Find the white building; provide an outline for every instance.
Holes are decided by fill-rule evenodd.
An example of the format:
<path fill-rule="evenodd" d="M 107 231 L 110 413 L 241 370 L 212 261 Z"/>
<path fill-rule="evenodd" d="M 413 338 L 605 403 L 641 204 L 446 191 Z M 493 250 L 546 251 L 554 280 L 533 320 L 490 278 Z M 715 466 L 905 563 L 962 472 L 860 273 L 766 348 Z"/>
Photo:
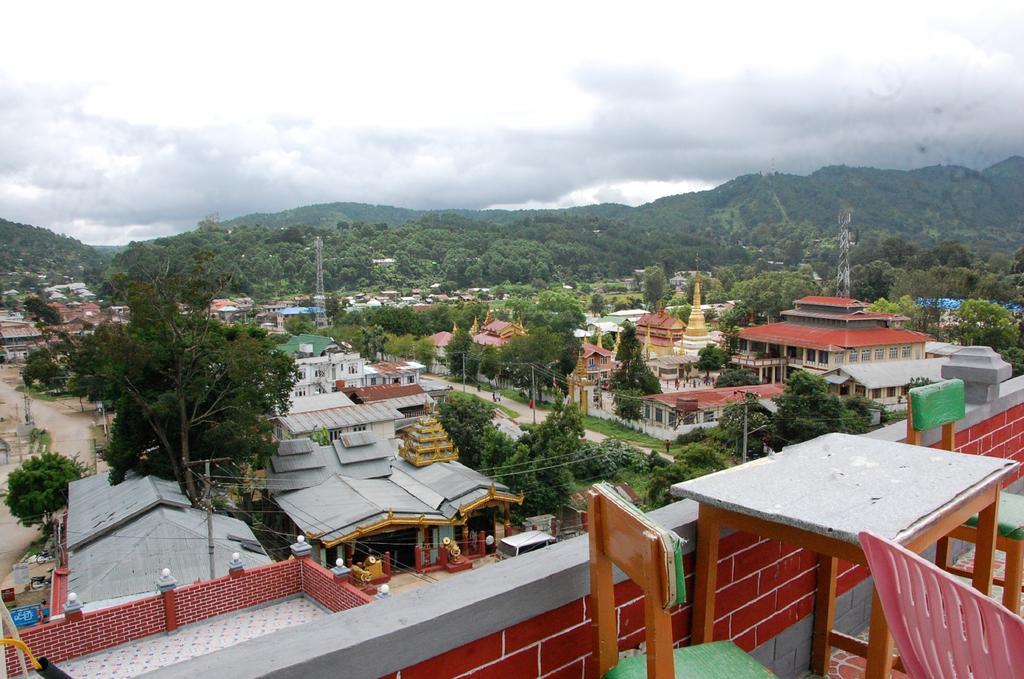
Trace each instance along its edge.
<path fill-rule="evenodd" d="M 291 396 L 294 398 L 334 392 L 347 386 L 364 386 L 366 376 L 364 362 L 358 353 L 345 349 L 331 338 L 317 335 L 302 334 L 290 338 L 286 343 L 279 345 L 278 349 L 292 357 L 300 376 L 294 385 Z"/>

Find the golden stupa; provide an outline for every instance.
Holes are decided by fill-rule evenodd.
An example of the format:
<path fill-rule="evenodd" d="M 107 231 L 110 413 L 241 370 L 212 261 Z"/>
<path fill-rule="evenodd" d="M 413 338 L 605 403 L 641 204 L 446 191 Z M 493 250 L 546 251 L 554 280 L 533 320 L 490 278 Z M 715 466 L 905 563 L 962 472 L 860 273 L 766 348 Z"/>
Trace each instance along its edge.
<path fill-rule="evenodd" d="M 683 339 L 683 346 L 685 354 L 696 354 L 703 348 L 711 343 L 711 339 L 707 329 L 703 312 L 701 308 L 701 286 L 700 273 L 696 272 L 694 282 L 694 293 L 692 307 Z"/>
<path fill-rule="evenodd" d="M 458 461 L 458 451 L 439 422 L 433 415 L 429 414 L 418 418 L 416 422 L 401 433 L 402 441 L 398 455 L 419 468 L 436 462 Z"/>

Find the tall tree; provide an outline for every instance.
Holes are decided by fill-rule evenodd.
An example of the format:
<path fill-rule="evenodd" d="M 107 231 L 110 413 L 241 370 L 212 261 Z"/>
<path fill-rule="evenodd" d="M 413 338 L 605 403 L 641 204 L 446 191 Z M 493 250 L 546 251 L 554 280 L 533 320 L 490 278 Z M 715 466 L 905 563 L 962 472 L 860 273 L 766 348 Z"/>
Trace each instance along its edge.
<path fill-rule="evenodd" d="M 643 350 L 636 333 L 636 327 L 631 323 L 625 322 L 620 331 L 619 349 L 616 358 L 617 365 L 611 376 L 610 385 L 614 393 L 616 415 L 628 420 L 639 420 L 642 416 L 642 408 L 641 397 L 646 394 L 661 393 L 660 382 L 647 365 L 643 356 Z"/>
<path fill-rule="evenodd" d="M 963 302 L 955 314 L 957 323 L 954 333 L 961 344 L 968 346 L 978 345 L 991 347 L 999 351 L 1015 346 L 1020 336 L 1020 330 L 1012 314 L 1001 305 L 978 299 L 970 299 Z"/>
<path fill-rule="evenodd" d="M 596 292 L 591 295 L 589 302 L 589 309 L 594 316 L 601 316 L 605 307 L 605 301 L 603 295 Z"/>
<path fill-rule="evenodd" d="M 120 481 L 129 469 L 172 476 L 194 504 L 202 496 L 188 463 L 222 455 L 244 461 L 269 454 L 270 415 L 285 410 L 296 375 L 293 360 L 278 351 L 262 330 L 249 326 L 224 326 L 208 317 L 209 302 L 222 291 L 226 281 L 209 273 L 201 258 L 190 272 L 161 271 L 144 279 L 117 280 L 132 310 L 128 326 L 103 326 L 93 335 L 82 338 L 69 350 L 67 365 L 73 376 L 72 385 L 81 395 L 98 393 L 117 402 L 117 416 L 108 453 L 112 480 Z"/>
<path fill-rule="evenodd" d="M 54 521 L 54 515 L 67 504 L 68 485 L 71 481 L 81 478 L 84 469 L 76 461 L 53 452 L 47 452 L 27 460 L 8 476 L 8 491 L 4 500 L 13 515 L 25 526 L 42 525 L 45 533 L 49 535 Z"/>
<path fill-rule="evenodd" d="M 667 284 L 664 271 L 661 266 L 653 265 L 644 269 L 642 282 L 643 286 L 644 299 L 647 304 L 649 309 L 655 310 L 666 294 Z"/>
<path fill-rule="evenodd" d="M 59 313 L 42 299 L 34 295 L 26 298 L 24 302 L 24 307 L 30 318 L 42 323 L 49 325 L 57 325 L 61 322 Z"/>
<path fill-rule="evenodd" d="M 797 370 L 788 378 L 784 393 L 774 399 L 778 406 L 773 422 L 773 438 L 785 445 L 802 442 L 831 432 L 861 433 L 866 430 L 866 424 L 859 413 L 849 410 L 837 396 L 829 393 L 827 384 L 823 378 L 802 370 Z"/>
<path fill-rule="evenodd" d="M 572 477 L 570 470 L 571 462 L 577 455 L 584 432 L 580 412 L 574 404 L 556 403 L 544 422 L 530 429 L 520 440 L 515 452 L 506 468 L 496 472 L 499 478 L 513 490 L 524 492 L 526 496 L 521 511 L 527 515 L 542 513 L 555 513 L 567 500 L 571 489 Z"/>
<path fill-rule="evenodd" d="M 483 437 L 488 428 L 492 428 L 491 421 L 494 415 L 494 408 L 488 403 L 470 394 L 463 394 L 459 392 L 452 392 L 441 404 L 438 417 L 439 421 L 459 451 L 460 461 L 473 469 L 480 468 Z"/>
<path fill-rule="evenodd" d="M 711 371 L 716 371 L 725 366 L 729 356 L 727 352 L 714 344 L 710 344 L 700 349 L 698 353 L 698 360 L 697 367 L 705 372 L 705 376 L 709 376 Z"/>

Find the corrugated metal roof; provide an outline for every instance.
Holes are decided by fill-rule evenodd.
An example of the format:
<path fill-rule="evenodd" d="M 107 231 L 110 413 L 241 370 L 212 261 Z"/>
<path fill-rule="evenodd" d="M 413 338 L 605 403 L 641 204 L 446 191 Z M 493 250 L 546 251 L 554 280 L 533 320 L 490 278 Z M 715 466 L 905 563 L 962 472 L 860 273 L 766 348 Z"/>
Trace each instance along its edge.
<path fill-rule="evenodd" d="M 395 448 L 393 444 L 367 431 L 374 438 L 369 444 L 347 449 L 338 441 L 334 442 L 333 447 L 338 463 L 343 467 L 340 471 L 344 474 L 344 466 L 348 464 L 383 458 L 392 458 L 395 454 Z"/>
<path fill-rule="evenodd" d="M 271 464 L 274 471 L 280 473 L 311 469 L 318 469 L 326 466 L 324 461 L 320 455 L 312 453 L 303 455 L 275 456 L 271 459 Z"/>
<path fill-rule="evenodd" d="M 176 507 L 190 507 L 190 503 L 174 481 L 163 480 L 152 476 L 143 477 L 131 474 L 120 484 L 111 486 L 106 474 L 99 474 L 74 481 L 69 484 L 67 542 L 69 549 L 82 545 L 161 504 Z"/>
<path fill-rule="evenodd" d="M 346 406 L 286 415 L 278 418 L 281 423 L 292 435 L 309 433 L 324 428 L 330 430 L 353 426 L 400 419 L 404 416 L 394 408 L 383 403 L 366 404 Z"/>
<path fill-rule="evenodd" d="M 373 444 L 380 438 L 371 432 L 352 432 L 340 435 L 338 441 L 346 448 L 353 448 Z"/>
<path fill-rule="evenodd" d="M 421 483 L 406 473 L 400 468 L 394 467 L 391 474 L 390 479 L 409 493 L 425 504 L 435 509 L 439 508 L 444 503 L 445 498 L 427 486 Z"/>
<path fill-rule="evenodd" d="M 904 386 L 914 379 L 924 378 L 937 382 L 942 380 L 941 367 L 949 361 L 948 357 L 930 359 L 891 361 L 861 364 L 847 364 L 828 372 L 826 377 L 843 373 L 865 388 L 870 389 Z"/>
<path fill-rule="evenodd" d="M 307 454 L 313 451 L 315 447 L 313 443 L 310 439 L 289 439 L 280 442 L 277 449 L 278 454 L 285 456 L 292 455 Z"/>
<path fill-rule="evenodd" d="M 83 547 L 69 551 L 69 591 L 74 591 L 82 602 L 96 602 L 140 593 L 156 591 L 156 582 L 163 568 L 169 568 L 173 577 L 183 584 L 209 579 L 209 561 L 205 512 L 189 508 L 158 507 Z M 230 517 L 213 515 L 215 576 L 219 577 L 227 574 L 232 552 L 238 552 L 242 561 L 249 567 L 271 563 L 270 557 L 243 549 L 238 541 L 228 539 L 229 535 L 255 541 L 255 536 L 246 524 Z"/>

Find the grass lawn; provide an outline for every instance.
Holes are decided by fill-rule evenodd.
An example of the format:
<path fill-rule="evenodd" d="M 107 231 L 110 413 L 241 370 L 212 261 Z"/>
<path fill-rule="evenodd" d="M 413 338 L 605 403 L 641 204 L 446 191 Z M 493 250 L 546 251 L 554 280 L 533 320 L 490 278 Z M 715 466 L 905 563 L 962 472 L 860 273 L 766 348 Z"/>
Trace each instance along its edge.
<path fill-rule="evenodd" d="M 27 391 L 32 398 L 47 401 L 55 401 L 71 397 L 71 394 L 65 393 L 51 393 L 34 387 L 28 389 L 23 385 L 16 386 L 16 391 L 23 393 Z"/>
<path fill-rule="evenodd" d="M 584 416 L 583 421 L 584 428 L 607 436 L 611 438 L 615 438 L 659 451 L 664 451 L 664 441 L 639 431 L 624 426 L 615 421 L 598 418 L 591 416 Z M 672 446 L 676 446 L 674 439 Z"/>
<path fill-rule="evenodd" d="M 499 392 L 503 397 L 515 401 L 524 405 L 529 405 L 529 399 L 517 390 L 504 388 L 506 389 L 500 389 Z M 537 405 L 537 410 L 550 410 L 552 406 L 550 403 L 539 402 Z"/>
<path fill-rule="evenodd" d="M 506 406 L 493 402 L 490 398 L 486 398 L 480 395 L 470 391 L 464 392 L 452 390 L 449 395 L 449 397 L 455 396 L 457 398 L 462 398 L 469 397 L 478 399 L 490 405 L 509 417 L 516 420 L 520 415 L 518 412 Z"/>

